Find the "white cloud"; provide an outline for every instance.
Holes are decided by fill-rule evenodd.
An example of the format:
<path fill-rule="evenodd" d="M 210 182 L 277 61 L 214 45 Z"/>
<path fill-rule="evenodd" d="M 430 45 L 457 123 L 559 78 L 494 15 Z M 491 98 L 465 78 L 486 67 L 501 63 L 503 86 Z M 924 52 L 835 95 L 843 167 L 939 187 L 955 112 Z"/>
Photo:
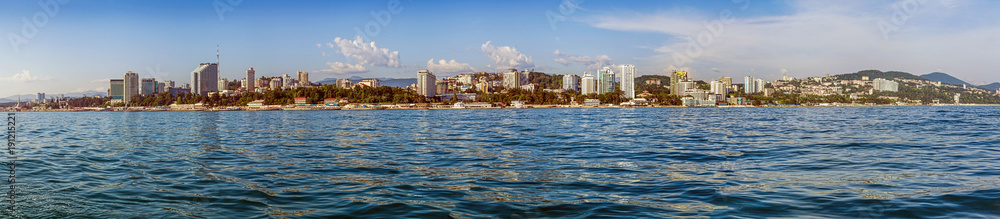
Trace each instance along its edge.
<path fill-rule="evenodd" d="M 25 70 L 22 70 L 22 73 L 17 73 L 10 77 L 0 77 L 0 81 L 11 82 L 25 82 L 46 81 L 52 80 L 55 78 L 49 76 L 45 77 L 32 76 L 29 71 Z"/>
<path fill-rule="evenodd" d="M 578 63 L 586 66 L 587 71 L 596 71 L 606 66 L 610 66 L 613 60 L 606 55 L 601 55 L 593 57 L 573 55 L 564 53 L 558 50 L 554 50 L 554 54 L 557 58 L 553 61 L 567 66 L 572 63 Z"/>
<path fill-rule="evenodd" d="M 327 62 L 326 64 L 331 68 L 329 69 L 319 70 L 319 72 L 331 73 L 338 74 L 342 74 L 363 73 L 369 71 L 364 65 L 356 64 L 358 65 L 353 64 L 338 62 Z"/>
<path fill-rule="evenodd" d="M 350 40 L 337 37 L 334 41 L 340 53 L 356 62 L 360 65 L 398 68 L 403 67 L 399 59 L 399 52 L 377 47 L 374 42 L 367 43 L 359 36 L 354 40 Z"/>
<path fill-rule="evenodd" d="M 498 47 L 490 44 L 492 41 L 488 41 L 481 46 L 481 50 L 486 53 L 486 56 L 490 58 L 495 64 L 497 68 L 509 68 L 524 69 L 531 68 L 535 66 L 533 63 L 532 58 L 521 53 L 515 48 L 507 46 Z"/>
<path fill-rule="evenodd" d="M 847 73 L 865 69 L 899 70 L 917 74 L 926 74 L 938 69 L 949 69 L 949 74 L 970 81 L 993 81 L 1000 63 L 995 61 L 996 43 L 1000 38 L 1000 26 L 996 25 L 996 16 L 990 15 L 991 19 L 968 18 L 968 14 L 986 15 L 991 13 L 1000 3 L 987 1 L 972 2 L 947 0 L 937 1 L 920 1 L 915 10 L 905 15 L 905 21 L 895 26 L 898 30 L 890 31 L 885 38 L 878 22 L 891 21 L 900 5 L 909 1 L 790 1 L 788 13 L 767 16 L 751 15 L 734 4 L 728 7 L 734 18 L 720 27 L 711 28 L 706 25 L 720 20 L 719 11 L 696 12 L 676 11 L 653 13 L 620 13 L 580 19 L 594 27 L 618 31 L 656 33 L 668 36 L 661 46 L 653 50 L 659 54 L 644 59 L 651 69 L 668 69 L 668 65 L 687 67 L 704 72 L 704 79 L 725 76 L 753 75 L 767 79 L 779 79 L 783 68 L 795 77 L 818 76 L 828 72 L 832 74 Z M 712 68 L 735 75 L 724 75 L 707 70 Z M 690 62 L 679 62 L 678 57 L 691 57 Z M 755 74 L 748 69 L 757 69 Z M 751 4 L 750 7 L 763 7 Z"/>
<path fill-rule="evenodd" d="M 96 79 L 89 82 L 91 83 L 110 83 L 111 78 L 105 78 L 101 79 Z"/>
<path fill-rule="evenodd" d="M 463 73 L 472 72 L 476 70 L 467 63 L 458 63 L 455 59 L 448 61 L 442 59 L 437 63 L 434 62 L 434 59 L 430 59 L 427 63 L 426 68 L 432 72 L 437 73 Z"/>

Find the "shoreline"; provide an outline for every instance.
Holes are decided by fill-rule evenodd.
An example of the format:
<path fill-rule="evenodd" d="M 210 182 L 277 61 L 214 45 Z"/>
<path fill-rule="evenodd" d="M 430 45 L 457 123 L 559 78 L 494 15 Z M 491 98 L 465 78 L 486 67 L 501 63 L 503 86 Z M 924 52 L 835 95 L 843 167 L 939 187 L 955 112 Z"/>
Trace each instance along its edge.
<path fill-rule="evenodd" d="M 488 109 L 612 109 L 616 108 L 621 109 L 644 108 L 689 108 L 693 109 L 702 108 L 718 108 L 722 109 L 735 108 L 789 108 L 806 107 L 810 108 L 814 107 L 818 108 L 833 107 L 936 107 L 959 106 L 999 107 L 1000 104 L 961 104 L 957 105 L 951 104 L 923 105 L 892 105 L 841 104 L 837 105 L 785 105 L 763 106 L 738 105 L 720 106 L 691 106 L 657 105 L 623 106 L 619 105 L 611 106 L 550 105 L 526 105 L 526 107 L 475 107 L 455 108 L 445 104 L 444 107 L 369 107 L 347 108 L 311 107 L 282 107 L 276 106 L 264 109 L 253 109 L 249 107 L 240 107 L 236 108 L 230 107 L 223 109 L 177 109 L 161 108 L 139 109 L 113 108 L 60 109 L 40 110 L 18 110 L 14 111 L 4 110 L 0 110 L 0 112 L 152 112 L 175 111 L 207 111 L 211 112 L 228 111 L 329 111 L 336 110 L 357 111 L 380 110 L 465 110 Z"/>

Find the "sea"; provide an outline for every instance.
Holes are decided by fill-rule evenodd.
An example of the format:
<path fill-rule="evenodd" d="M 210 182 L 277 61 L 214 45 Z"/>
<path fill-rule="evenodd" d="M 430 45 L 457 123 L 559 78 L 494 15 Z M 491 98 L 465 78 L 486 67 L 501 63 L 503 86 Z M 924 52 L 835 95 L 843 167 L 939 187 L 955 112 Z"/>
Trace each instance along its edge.
<path fill-rule="evenodd" d="M 5 173 L 14 159 L 16 173 L 0 184 L 0 218 L 674 218 L 1000 218 L 1000 107 L 955 106 L 951 107 L 879 107 L 534 109 L 164 112 L 16 112 L 16 153 L 0 155 Z M 10 186 L 15 194 L 11 205 Z"/>

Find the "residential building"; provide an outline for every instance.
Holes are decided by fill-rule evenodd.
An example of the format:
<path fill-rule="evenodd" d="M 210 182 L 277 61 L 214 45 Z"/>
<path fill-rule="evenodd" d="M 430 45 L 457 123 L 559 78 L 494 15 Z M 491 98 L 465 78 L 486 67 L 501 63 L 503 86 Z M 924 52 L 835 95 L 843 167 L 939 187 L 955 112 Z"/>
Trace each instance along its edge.
<path fill-rule="evenodd" d="M 220 91 L 223 90 L 228 90 L 228 84 L 229 82 L 227 78 L 219 78 L 217 83 L 219 84 L 217 86 Z"/>
<path fill-rule="evenodd" d="M 142 78 L 140 84 L 140 94 L 144 96 L 148 95 L 152 95 L 156 93 L 157 87 L 156 89 L 157 83 L 154 78 Z"/>
<path fill-rule="evenodd" d="M 877 78 L 873 80 L 873 87 L 875 90 L 882 91 L 888 91 L 897 92 L 898 90 L 898 82 L 881 78 Z"/>
<path fill-rule="evenodd" d="M 250 67 L 246 72 L 246 82 L 244 86 L 244 87 L 248 92 L 250 91 L 254 91 L 256 87 L 257 83 L 255 79 L 255 71 L 252 66 L 251 69 Z"/>
<path fill-rule="evenodd" d="M 732 78 L 730 77 L 721 77 L 720 76 L 719 81 L 723 83 L 728 87 L 732 85 Z"/>
<path fill-rule="evenodd" d="M 308 78 L 308 72 L 300 71 L 299 72 L 298 70 L 297 75 L 298 84 L 302 86 L 307 86 L 311 85 L 311 83 Z"/>
<path fill-rule="evenodd" d="M 192 71 L 191 88 L 191 92 L 197 95 L 206 95 L 210 92 L 215 92 L 219 91 L 218 82 L 218 63 L 201 63 L 198 68 Z"/>
<path fill-rule="evenodd" d="M 760 88 L 756 87 L 755 78 L 750 76 L 745 76 L 744 81 L 744 92 L 748 94 L 751 94 L 756 93 L 761 91 L 762 87 Z"/>
<path fill-rule="evenodd" d="M 689 95 L 688 93 L 685 93 L 690 90 L 695 90 L 697 87 L 695 82 L 688 80 L 683 80 L 685 81 L 681 81 L 677 82 L 674 86 L 673 84 L 672 87 L 676 87 L 678 91 L 678 96 L 682 96 Z"/>
<path fill-rule="evenodd" d="M 443 80 L 436 80 L 434 84 L 433 90 L 435 90 L 434 94 L 440 95 L 443 94 L 448 93 L 449 87 L 449 81 L 447 80 L 441 79 Z M 460 92 L 462 91 L 457 91 Z"/>
<path fill-rule="evenodd" d="M 586 94 L 596 93 L 597 91 L 596 84 L 597 82 L 592 74 L 588 73 L 584 73 L 584 74 L 580 81 L 581 86 L 581 94 L 587 95 Z"/>
<path fill-rule="evenodd" d="M 344 79 L 337 79 L 336 82 L 337 87 L 342 88 L 350 88 L 352 84 L 351 80 L 346 78 L 342 78 Z"/>
<path fill-rule="evenodd" d="M 375 87 L 379 87 L 380 85 L 379 79 L 375 78 L 371 78 L 373 79 L 366 79 L 359 82 L 356 86 L 362 86 Z"/>
<path fill-rule="evenodd" d="M 436 96 L 437 92 L 436 85 L 436 77 L 433 73 L 428 70 L 419 70 L 417 74 L 417 83 L 416 87 L 418 95 L 423 95 L 426 97 L 432 97 Z"/>
<path fill-rule="evenodd" d="M 291 77 L 287 74 L 283 74 L 282 79 L 282 88 L 292 88 L 293 83 L 294 84 Z"/>
<path fill-rule="evenodd" d="M 578 91 L 577 87 L 579 86 L 578 83 L 578 79 L 576 75 L 572 75 L 568 74 L 563 76 L 562 88 L 565 90 L 569 90 Z"/>
<path fill-rule="evenodd" d="M 609 67 L 605 67 L 599 70 L 597 77 L 598 77 L 597 82 L 596 93 L 598 94 L 609 93 L 614 92 L 615 88 L 614 77 L 614 71 Z"/>
<path fill-rule="evenodd" d="M 473 83 L 473 75 L 471 74 L 461 74 L 460 76 L 459 74 L 457 81 L 463 85 L 472 85 Z"/>
<path fill-rule="evenodd" d="M 728 95 L 728 86 L 722 81 L 711 81 L 710 84 L 710 92 L 714 94 Z"/>
<path fill-rule="evenodd" d="M 527 69 L 523 71 L 522 70 L 519 84 L 522 85 L 529 84 L 530 82 L 530 74 L 532 71 L 532 69 Z"/>
<path fill-rule="evenodd" d="M 166 83 L 164 82 L 158 82 L 156 88 L 156 93 L 162 93 L 166 91 Z"/>
<path fill-rule="evenodd" d="M 108 94 L 112 99 L 112 102 L 120 102 L 124 100 L 124 79 L 110 79 L 110 88 Z"/>
<path fill-rule="evenodd" d="M 126 103 L 130 102 L 132 97 L 140 94 L 140 83 L 138 74 L 131 71 L 124 74 L 124 89 L 123 96 L 124 94 L 123 101 Z"/>
<path fill-rule="evenodd" d="M 281 89 L 282 85 L 281 78 L 275 78 L 271 80 L 270 79 L 269 88 L 273 90 Z"/>
<path fill-rule="evenodd" d="M 635 90 L 634 82 L 636 71 L 634 65 L 621 65 L 620 68 L 621 79 L 620 80 L 621 89 L 625 98 L 631 99 L 635 99 L 635 95 L 634 88 Z"/>
<path fill-rule="evenodd" d="M 670 93 L 676 95 L 681 96 L 681 95 L 684 91 L 684 89 L 679 89 L 678 86 L 679 82 L 688 80 L 688 72 L 675 71 L 671 74 L 670 81 Z"/>
<path fill-rule="evenodd" d="M 45 101 L 45 93 L 37 93 L 36 100 L 40 103 L 44 103 Z"/>
<path fill-rule="evenodd" d="M 509 71 L 503 75 L 503 86 L 508 89 L 520 87 L 522 79 L 521 78 L 523 77 L 521 73 L 517 72 L 516 69 L 509 69 Z"/>

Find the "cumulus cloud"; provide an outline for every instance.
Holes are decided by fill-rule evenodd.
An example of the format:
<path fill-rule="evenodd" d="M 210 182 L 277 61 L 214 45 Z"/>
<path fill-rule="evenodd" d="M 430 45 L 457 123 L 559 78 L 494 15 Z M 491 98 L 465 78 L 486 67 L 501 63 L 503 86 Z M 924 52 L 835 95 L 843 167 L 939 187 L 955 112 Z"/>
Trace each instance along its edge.
<path fill-rule="evenodd" d="M 572 63 L 578 63 L 586 66 L 588 71 L 596 71 L 606 66 L 610 66 L 613 60 L 606 55 L 601 55 L 593 57 L 568 54 L 564 53 L 559 50 L 555 50 L 554 54 L 557 58 L 553 61 L 567 66 Z"/>
<path fill-rule="evenodd" d="M 439 73 L 461 73 L 472 72 L 476 70 L 467 63 L 458 63 L 455 59 L 448 61 L 442 59 L 437 63 L 434 62 L 434 59 L 430 59 L 427 63 L 426 68 L 432 72 Z"/>
<path fill-rule="evenodd" d="M 318 70 L 319 72 L 339 74 L 343 74 L 362 73 L 369 71 L 364 65 L 357 64 L 353 64 L 338 62 L 327 62 L 326 64 L 331 68 L 329 69 Z"/>
<path fill-rule="evenodd" d="M 377 47 L 374 42 L 367 43 L 359 36 L 354 40 L 350 40 L 337 37 L 334 41 L 339 53 L 343 54 L 344 56 L 353 60 L 360 65 L 399 68 L 403 66 L 399 60 L 399 52 Z"/>
<path fill-rule="evenodd" d="M 507 46 L 503 46 L 499 47 L 491 45 L 491 41 L 488 41 L 481 46 L 481 50 L 492 60 L 497 68 L 513 68 L 522 69 L 531 68 L 535 66 L 533 63 L 532 58 L 521 53 L 515 48 Z"/>
<path fill-rule="evenodd" d="M 834 74 L 853 72 L 864 69 L 899 70 L 917 74 L 925 74 L 939 68 L 950 69 L 948 73 L 968 81 L 980 81 L 995 80 L 993 69 L 1000 68 L 996 60 L 996 43 L 1000 38 L 1000 27 L 993 22 L 968 18 L 967 14 L 990 14 L 1000 3 L 987 1 L 973 2 L 942 0 L 938 1 L 920 1 L 913 11 L 899 16 L 897 8 L 910 1 L 788 1 L 789 12 L 775 15 L 760 15 L 740 10 L 741 5 L 735 4 L 728 7 L 733 17 L 722 22 L 719 11 L 663 11 L 651 13 L 619 13 L 582 18 L 578 20 L 595 27 L 608 30 L 662 34 L 666 40 L 654 50 L 657 54 L 644 59 L 653 69 L 667 69 L 667 65 L 684 66 L 705 70 L 717 67 L 723 72 L 746 74 L 773 79 L 780 78 L 781 69 L 785 69 L 796 77 L 817 76 L 827 72 Z M 710 71 L 704 71 L 707 77 L 730 76 Z M 905 17 L 905 22 L 893 22 L 901 17 Z M 749 73 L 747 69 L 757 69 L 759 73 Z M 888 22 L 892 27 L 879 26 Z"/>
<path fill-rule="evenodd" d="M 17 73 L 10 77 L 0 77 L 0 81 L 9 82 L 25 82 L 46 81 L 52 80 L 55 78 L 51 77 L 44 77 L 32 76 L 29 71 L 25 70 L 22 70 L 22 73 Z"/>

